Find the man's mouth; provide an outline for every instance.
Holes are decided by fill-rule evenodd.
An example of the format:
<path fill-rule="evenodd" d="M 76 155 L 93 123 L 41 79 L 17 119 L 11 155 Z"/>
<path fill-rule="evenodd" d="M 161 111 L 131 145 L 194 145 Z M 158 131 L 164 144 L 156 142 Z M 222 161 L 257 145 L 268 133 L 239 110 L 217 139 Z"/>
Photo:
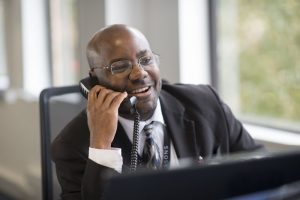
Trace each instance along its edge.
<path fill-rule="evenodd" d="M 144 93 L 148 91 L 149 91 L 150 87 L 151 86 L 146 86 L 148 87 L 144 87 L 142 88 L 136 89 L 130 92 L 130 94 L 135 94 Z"/>

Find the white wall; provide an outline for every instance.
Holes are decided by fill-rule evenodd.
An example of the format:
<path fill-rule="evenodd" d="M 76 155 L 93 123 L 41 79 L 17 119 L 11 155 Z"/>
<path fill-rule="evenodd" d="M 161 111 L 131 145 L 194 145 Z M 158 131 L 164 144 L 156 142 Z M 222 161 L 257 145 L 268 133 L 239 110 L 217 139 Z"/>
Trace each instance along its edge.
<path fill-rule="evenodd" d="M 106 24 L 110 24 L 121 23 L 130 25 L 142 31 L 148 39 L 151 46 L 152 50 L 160 55 L 160 69 L 162 77 L 172 82 L 179 82 L 179 37 L 178 30 L 179 32 L 178 21 L 178 0 L 121 0 L 123 1 L 115 0 L 106 0 Z"/>
<path fill-rule="evenodd" d="M 76 2 L 78 2 L 79 32 L 79 48 L 80 56 L 79 54 L 80 59 L 81 73 L 82 77 L 84 77 L 88 75 L 89 66 L 88 65 L 85 52 L 87 43 L 94 33 L 102 27 L 105 26 L 105 0 L 90 0 L 86 1 L 84 0 L 80 0 Z"/>
<path fill-rule="evenodd" d="M 172 0 L 163 0 L 165 1 L 158 0 L 154 0 L 150 1 L 144 0 L 149 3 L 145 5 L 148 11 L 147 16 L 145 23 L 146 35 L 149 39 L 153 50 L 160 54 L 160 68 L 162 77 L 169 81 L 174 83 L 180 81 L 179 70 L 179 34 L 178 11 L 178 1 Z"/>

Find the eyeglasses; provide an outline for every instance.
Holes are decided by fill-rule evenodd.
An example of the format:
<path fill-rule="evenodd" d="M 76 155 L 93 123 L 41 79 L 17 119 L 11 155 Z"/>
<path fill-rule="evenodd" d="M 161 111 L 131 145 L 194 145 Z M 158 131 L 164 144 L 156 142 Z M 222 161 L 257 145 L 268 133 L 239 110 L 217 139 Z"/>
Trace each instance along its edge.
<path fill-rule="evenodd" d="M 117 61 L 110 64 L 109 66 L 97 67 L 91 68 L 94 69 L 106 69 L 110 71 L 112 75 L 119 74 L 127 72 L 130 73 L 134 65 L 130 60 L 119 60 L 121 61 Z M 139 58 L 137 63 L 141 68 L 145 69 L 153 65 L 156 58 L 158 61 L 158 55 L 154 54 L 150 56 L 149 55 L 145 56 Z"/>

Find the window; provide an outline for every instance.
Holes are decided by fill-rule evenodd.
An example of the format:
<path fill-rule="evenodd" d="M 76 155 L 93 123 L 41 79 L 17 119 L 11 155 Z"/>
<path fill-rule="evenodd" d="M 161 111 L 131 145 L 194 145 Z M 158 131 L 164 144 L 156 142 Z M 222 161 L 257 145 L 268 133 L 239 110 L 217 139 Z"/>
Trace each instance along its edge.
<path fill-rule="evenodd" d="M 52 56 L 52 79 L 53 85 L 57 86 L 62 85 L 68 85 L 76 83 L 79 80 L 80 72 L 78 38 L 78 28 L 77 24 L 78 20 L 77 11 L 77 0 L 51 0 L 50 3 L 51 36 Z"/>
<path fill-rule="evenodd" d="M 219 91 L 222 97 L 241 118 L 249 122 L 259 123 L 275 127 L 280 127 L 285 129 L 299 131 L 300 129 L 300 58 L 300 1 L 294 0 L 224 0 L 219 0 L 217 6 L 217 24 L 218 34 L 217 38 L 218 70 L 219 74 L 218 79 L 218 85 Z"/>
<path fill-rule="evenodd" d="M 210 74 L 209 65 L 209 50 L 208 38 L 209 38 L 207 29 L 208 25 L 207 6 L 207 1 L 191 0 L 188 1 L 184 0 L 179 0 L 178 3 L 179 34 L 179 50 L 180 60 L 179 58 L 180 66 L 180 83 L 206 84 L 210 83 L 210 79 L 209 74 Z"/>
<path fill-rule="evenodd" d="M 47 29 L 48 26 L 46 12 L 46 6 L 44 1 L 38 0 L 28 0 L 24 1 L 20 1 L 21 5 L 22 45 L 22 52 L 23 70 L 18 73 L 23 73 L 23 88 L 26 93 L 30 94 L 33 98 L 37 97 L 42 89 L 49 86 L 49 66 L 49 53 Z"/>

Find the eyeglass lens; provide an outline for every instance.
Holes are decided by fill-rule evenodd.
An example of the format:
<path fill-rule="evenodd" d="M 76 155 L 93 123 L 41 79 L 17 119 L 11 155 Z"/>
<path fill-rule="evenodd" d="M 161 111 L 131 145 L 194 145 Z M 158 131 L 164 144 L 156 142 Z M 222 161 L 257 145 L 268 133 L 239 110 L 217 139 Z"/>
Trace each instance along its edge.
<path fill-rule="evenodd" d="M 122 61 L 117 61 L 111 64 L 111 70 L 112 74 L 116 74 L 131 70 L 133 67 L 133 63 L 131 61 L 127 60 L 120 60 Z M 151 56 L 144 56 L 140 58 L 139 58 L 138 62 L 139 66 L 144 68 L 145 67 L 150 65 L 153 64 L 153 57 Z"/>

